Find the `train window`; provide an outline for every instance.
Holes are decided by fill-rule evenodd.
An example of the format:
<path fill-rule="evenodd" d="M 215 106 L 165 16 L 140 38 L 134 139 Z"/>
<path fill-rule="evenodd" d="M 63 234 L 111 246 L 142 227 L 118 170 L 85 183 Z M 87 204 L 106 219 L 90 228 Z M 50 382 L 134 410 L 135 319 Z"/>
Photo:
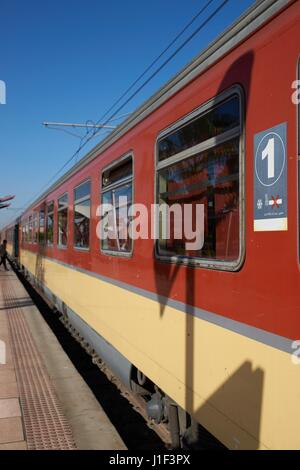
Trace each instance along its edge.
<path fill-rule="evenodd" d="M 33 230 L 32 216 L 29 216 L 29 242 L 32 243 L 33 239 L 33 232 L 32 228 Z"/>
<path fill-rule="evenodd" d="M 47 210 L 46 229 L 46 236 L 48 246 L 53 244 L 53 239 L 54 219 L 54 203 L 52 200 L 47 206 Z"/>
<path fill-rule="evenodd" d="M 91 202 L 90 197 L 91 185 L 90 181 L 86 181 L 79 186 L 74 190 L 74 247 L 85 249 L 89 248 L 90 228 Z"/>
<path fill-rule="evenodd" d="M 33 217 L 33 242 L 36 243 L 38 242 L 38 216 L 37 212 L 34 212 Z"/>
<path fill-rule="evenodd" d="M 239 96 L 235 96 L 228 100 L 202 114 L 189 122 L 159 141 L 158 148 L 158 160 L 162 161 L 195 146 L 225 133 L 239 126 Z"/>
<path fill-rule="evenodd" d="M 102 220 L 102 231 L 103 235 L 101 239 L 101 249 L 106 252 L 111 252 L 115 254 L 130 254 L 132 251 L 132 239 L 129 233 L 129 222 L 128 211 L 133 199 L 133 158 L 130 156 L 124 158 L 103 171 L 102 176 L 102 205 L 108 204 L 109 208 L 105 213 Z"/>
<path fill-rule="evenodd" d="M 24 221 L 24 228 L 23 226 L 24 230 L 24 243 L 28 242 L 27 241 L 27 232 L 26 225 L 26 221 Z"/>
<path fill-rule="evenodd" d="M 63 196 L 58 199 L 58 212 L 57 235 L 57 240 L 58 246 L 62 247 L 66 247 L 67 246 L 68 236 L 68 194 L 64 194 Z"/>
<path fill-rule="evenodd" d="M 29 240 L 29 235 L 28 224 L 28 220 L 26 220 L 25 225 L 25 240 L 28 244 Z"/>
<path fill-rule="evenodd" d="M 42 244 L 44 243 L 45 239 L 45 210 L 43 209 L 41 209 L 39 213 L 39 243 Z"/>
<path fill-rule="evenodd" d="M 196 263 L 207 266 L 220 267 L 226 263 L 232 266 L 237 264 L 240 256 L 240 141 L 241 131 L 240 94 L 235 93 L 224 101 L 214 101 L 210 109 L 206 109 L 194 119 L 184 123 L 158 141 L 157 186 L 159 204 L 169 209 L 173 206 L 180 209 L 180 217 L 181 237 L 176 236 L 175 213 L 159 211 L 159 239 L 155 248 L 158 257 Z M 192 234 L 196 230 L 203 230 L 204 241 L 200 248 L 187 248 L 187 241 L 192 242 L 186 236 L 187 216 L 191 226 L 188 233 Z M 196 225 L 196 204 L 201 204 L 204 210 L 204 218 L 199 229 Z"/>

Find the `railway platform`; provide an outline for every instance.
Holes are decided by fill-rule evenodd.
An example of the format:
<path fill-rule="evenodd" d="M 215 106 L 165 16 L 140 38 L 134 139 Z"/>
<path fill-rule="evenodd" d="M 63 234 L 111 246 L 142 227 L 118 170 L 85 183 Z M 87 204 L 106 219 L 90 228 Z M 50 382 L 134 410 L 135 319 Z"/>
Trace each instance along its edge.
<path fill-rule="evenodd" d="M 125 450 L 126 446 L 91 391 L 75 368 L 55 337 L 14 272 L 0 270 L 0 450 L 74 450 L 78 449 L 99 450 Z"/>

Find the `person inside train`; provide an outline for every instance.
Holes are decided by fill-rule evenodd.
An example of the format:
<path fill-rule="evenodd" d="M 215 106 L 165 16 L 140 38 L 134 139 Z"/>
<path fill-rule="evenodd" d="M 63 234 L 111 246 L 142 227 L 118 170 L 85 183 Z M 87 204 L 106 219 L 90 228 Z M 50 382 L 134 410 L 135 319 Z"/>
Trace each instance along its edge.
<path fill-rule="evenodd" d="M 7 258 L 7 249 L 6 251 L 7 244 L 7 240 L 3 240 L 3 242 L 0 246 L 0 256 L 1 260 L 0 261 L 0 266 L 3 262 L 4 267 L 6 271 L 9 271 L 9 268 L 8 270 L 6 262 Z"/>

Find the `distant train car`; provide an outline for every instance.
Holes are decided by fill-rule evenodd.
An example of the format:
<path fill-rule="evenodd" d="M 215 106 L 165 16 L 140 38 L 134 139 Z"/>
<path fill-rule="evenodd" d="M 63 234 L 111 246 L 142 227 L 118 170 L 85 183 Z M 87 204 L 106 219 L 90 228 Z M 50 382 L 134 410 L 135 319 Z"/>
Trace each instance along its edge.
<path fill-rule="evenodd" d="M 149 415 L 157 422 L 166 422 L 170 429 L 175 443 L 192 443 L 198 439 L 198 423 L 227 447 L 233 449 L 275 449 L 300 448 L 300 367 L 299 362 L 300 316 L 298 139 L 299 123 L 297 116 L 297 81 L 299 77 L 300 37 L 300 1 L 266 0 L 258 2 L 234 25 L 61 178 L 22 214 L 19 231 L 10 229 L 14 235 L 21 233 L 19 261 L 30 277 L 69 320 L 97 353 L 129 388 L 145 397 Z M 97 207 L 102 203 L 110 203 L 118 226 L 121 208 L 116 201 L 122 194 L 130 202 L 142 204 L 149 209 L 154 203 L 201 204 L 204 208 L 204 242 L 198 250 L 186 250 L 186 240 L 163 239 L 164 215 L 159 214 L 159 239 L 143 238 L 132 240 L 128 234 L 115 239 L 100 240 L 96 235 L 99 222 Z"/>
<path fill-rule="evenodd" d="M 14 222 L 7 226 L 2 230 L 0 232 L 0 237 L 1 243 L 3 240 L 7 240 L 7 251 L 10 256 L 16 259 L 20 258 L 19 257 L 19 241 L 20 237 L 19 233 L 20 227 L 18 220 L 15 220 Z"/>

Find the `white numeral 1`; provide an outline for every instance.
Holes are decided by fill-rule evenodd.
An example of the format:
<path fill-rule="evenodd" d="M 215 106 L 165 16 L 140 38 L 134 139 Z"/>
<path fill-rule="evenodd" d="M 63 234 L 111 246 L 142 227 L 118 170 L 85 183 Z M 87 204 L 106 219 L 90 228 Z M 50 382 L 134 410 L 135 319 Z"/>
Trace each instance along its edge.
<path fill-rule="evenodd" d="M 263 161 L 266 157 L 267 158 L 268 168 L 268 178 L 274 178 L 275 168 L 275 142 L 274 138 L 270 138 L 265 148 L 262 153 L 262 159 Z"/>

